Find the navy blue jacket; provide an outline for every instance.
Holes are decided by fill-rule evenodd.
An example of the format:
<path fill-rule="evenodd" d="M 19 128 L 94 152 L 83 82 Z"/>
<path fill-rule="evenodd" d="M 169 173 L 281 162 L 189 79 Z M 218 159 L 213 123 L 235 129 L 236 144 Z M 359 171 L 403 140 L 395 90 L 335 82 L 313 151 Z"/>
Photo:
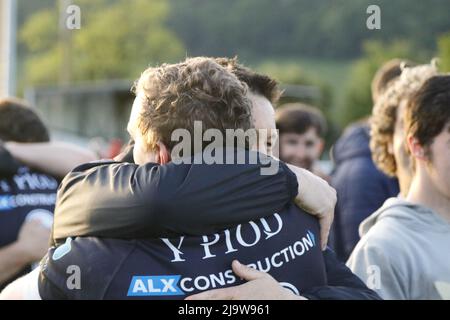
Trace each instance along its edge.
<path fill-rule="evenodd" d="M 377 168 L 373 162 L 369 145 L 370 138 L 369 133 L 369 128 L 367 124 L 358 124 L 348 128 L 336 143 L 332 151 L 335 168 L 332 174 L 331 184 L 336 189 L 338 198 L 330 243 L 335 250 L 338 257 L 341 261 L 346 261 L 360 238 L 358 232 L 359 224 L 382 205 L 387 198 L 397 196 L 399 192 L 398 179 L 388 177 Z"/>
<path fill-rule="evenodd" d="M 0 176 L 0 249 L 5 246 L 11 244 L 17 240 L 21 228 L 23 224 L 30 215 L 43 216 L 50 220 L 53 214 L 56 197 L 56 191 L 58 186 L 58 182 L 55 178 L 43 173 L 34 171 L 25 166 L 17 168 L 17 172 L 10 171 L 6 177 Z M 4 282 L 0 284 L 0 290 L 9 283 L 30 270 L 30 266 L 26 266 L 21 272 Z"/>

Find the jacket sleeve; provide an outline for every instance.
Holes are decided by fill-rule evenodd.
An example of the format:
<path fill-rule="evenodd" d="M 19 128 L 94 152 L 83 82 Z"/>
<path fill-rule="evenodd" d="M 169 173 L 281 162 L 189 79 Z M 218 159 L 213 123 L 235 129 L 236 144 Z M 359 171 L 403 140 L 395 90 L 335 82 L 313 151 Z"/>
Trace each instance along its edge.
<path fill-rule="evenodd" d="M 12 176 L 16 173 L 20 166 L 20 163 L 12 157 L 12 156 L 2 145 L 1 140 L 0 142 L 0 179 L 3 178 L 7 178 Z"/>
<path fill-rule="evenodd" d="M 283 163 L 270 158 L 270 164 L 259 160 L 257 164 L 239 164 L 235 165 L 219 164 L 175 164 L 159 165 L 151 163 L 140 166 L 131 163 L 101 162 L 86 164 L 74 169 L 61 183 L 56 202 L 52 244 L 61 243 L 66 237 L 83 236 L 91 236 L 130 239 L 139 238 L 169 237 L 177 234 L 196 235 L 210 234 L 219 230 L 254 219 L 270 215 L 280 210 L 298 194 L 298 184 L 295 174 Z M 276 165 L 278 170 L 272 175 L 261 175 L 261 168 Z"/>
<path fill-rule="evenodd" d="M 324 252 L 324 259 L 326 267 L 327 279 L 327 286 L 315 287 L 309 289 L 301 293 L 304 297 L 313 300 L 381 300 L 381 299 L 376 292 L 370 289 L 343 263 L 338 260 L 335 254 L 331 249 L 327 248 Z"/>

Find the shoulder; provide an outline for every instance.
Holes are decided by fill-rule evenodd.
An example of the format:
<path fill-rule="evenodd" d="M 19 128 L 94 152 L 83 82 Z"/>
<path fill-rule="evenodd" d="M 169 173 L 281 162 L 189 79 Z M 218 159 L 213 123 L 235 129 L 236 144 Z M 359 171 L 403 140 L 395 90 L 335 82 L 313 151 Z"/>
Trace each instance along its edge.
<path fill-rule="evenodd" d="M 385 216 L 377 219 L 379 220 L 362 236 L 358 246 L 362 248 L 374 250 L 374 251 L 387 249 L 388 247 L 390 250 L 384 254 L 386 254 L 400 250 L 404 246 L 403 235 L 407 228 L 399 221 L 395 217 L 389 216 Z M 387 210 L 395 210 L 395 208 Z"/>
<path fill-rule="evenodd" d="M 410 254 L 412 251 L 407 249 L 409 245 L 405 234 L 408 232 L 406 227 L 394 217 L 384 217 L 375 223 L 366 234 L 363 235 L 353 251 L 347 263 L 353 271 L 363 268 L 367 268 L 373 266 L 378 266 L 384 269 L 390 269 L 394 270 L 405 269 L 410 262 L 414 260 L 414 256 Z M 394 208 L 388 210 L 396 210 Z"/>
<path fill-rule="evenodd" d="M 41 262 L 41 273 L 39 281 L 39 290 L 43 299 L 60 299 L 64 298 L 71 299 L 101 299 L 111 281 L 113 280 L 115 272 L 119 269 L 126 258 L 134 248 L 134 242 L 109 239 L 85 238 L 77 238 L 73 240 L 69 237 L 64 244 L 58 247 L 50 249 L 47 255 Z"/>

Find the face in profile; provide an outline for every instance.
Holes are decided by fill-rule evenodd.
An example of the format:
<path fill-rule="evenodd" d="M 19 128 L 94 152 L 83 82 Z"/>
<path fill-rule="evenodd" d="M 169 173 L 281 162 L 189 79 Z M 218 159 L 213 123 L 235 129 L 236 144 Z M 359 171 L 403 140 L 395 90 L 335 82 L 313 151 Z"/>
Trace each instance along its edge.
<path fill-rule="evenodd" d="M 254 124 L 255 129 L 258 130 L 258 144 L 256 148 L 259 152 L 277 157 L 279 156 L 277 148 L 277 143 L 278 137 L 275 122 L 275 112 L 273 106 L 269 100 L 262 95 L 253 92 L 249 92 L 248 96 L 252 103 L 252 116 Z"/>
<path fill-rule="evenodd" d="M 312 170 L 314 164 L 320 157 L 323 150 L 324 142 L 322 138 L 317 133 L 316 128 L 311 127 L 302 134 L 294 133 L 285 133 L 281 134 L 279 139 L 280 147 L 280 159 L 286 162 L 308 170 Z"/>
<path fill-rule="evenodd" d="M 450 200 L 450 121 L 444 128 L 439 135 L 434 138 L 432 144 L 428 147 L 429 161 L 428 165 L 426 167 L 429 176 L 437 190 L 446 198 Z"/>

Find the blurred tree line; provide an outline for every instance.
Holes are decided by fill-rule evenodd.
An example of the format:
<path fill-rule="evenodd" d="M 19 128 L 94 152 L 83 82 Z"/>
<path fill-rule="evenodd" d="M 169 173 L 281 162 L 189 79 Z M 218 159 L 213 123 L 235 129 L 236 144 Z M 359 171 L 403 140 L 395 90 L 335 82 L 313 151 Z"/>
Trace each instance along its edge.
<path fill-rule="evenodd" d="M 363 46 L 363 54 L 351 67 L 349 79 L 344 88 L 345 94 L 344 100 L 338 107 L 338 123 L 341 125 L 346 125 L 353 121 L 357 120 L 370 114 L 373 106 L 370 85 L 374 75 L 379 67 L 389 60 L 395 58 L 406 59 L 418 63 L 430 63 L 433 58 L 438 58 L 438 65 L 441 72 L 450 72 L 450 33 L 439 36 L 436 40 L 433 47 L 437 47 L 436 51 L 432 52 L 422 49 L 415 48 L 411 42 L 402 40 L 388 42 L 372 41 L 365 42 Z"/>
<path fill-rule="evenodd" d="M 61 8 L 56 1 L 47 1 L 48 5 L 33 13 L 23 23 L 19 32 L 20 42 L 25 52 L 25 63 L 24 78 L 27 83 L 56 83 L 61 77 L 61 72 L 71 74 L 67 82 L 103 79 L 132 79 L 138 77 L 144 67 L 153 64 L 178 60 L 184 53 L 183 45 L 176 35 L 166 25 L 169 12 L 169 3 L 165 0 L 134 0 L 130 1 L 116 0 L 79 0 L 71 2 L 81 7 L 81 30 L 66 31 L 65 20 L 60 21 Z M 29 8 L 28 2 L 22 2 L 24 10 Z"/>
<path fill-rule="evenodd" d="M 450 11 L 450 0 L 360 0 L 356 1 L 342 0 L 229 0 L 225 1 L 199 0 L 170 0 L 172 7 L 169 20 L 169 25 L 185 44 L 189 54 L 228 55 L 238 54 L 246 58 L 258 59 L 276 56 L 284 57 L 303 56 L 342 59 L 358 58 L 363 51 L 363 41 L 370 40 L 389 41 L 393 39 L 407 40 L 415 47 L 433 51 L 436 47 L 436 35 L 450 30 L 450 21 L 447 16 Z M 366 28 L 367 15 L 366 10 L 369 5 L 379 5 L 381 9 L 381 30 L 371 31 Z"/>
<path fill-rule="evenodd" d="M 118 78 L 136 78 L 146 65 L 177 61 L 188 55 L 229 56 L 239 55 L 240 61 L 270 74 L 285 83 L 317 86 L 322 92 L 320 101 L 307 101 L 320 107 L 329 119 L 333 133 L 350 122 L 369 114 L 371 109 L 370 82 L 377 68 L 386 60 L 397 57 L 425 63 L 435 56 L 440 56 L 442 69 L 450 71 L 450 0 L 360 0 L 356 1 L 342 0 L 105 0 L 71 0 L 80 7 L 82 16 L 81 29 L 65 33 L 60 26 L 60 0 L 27 1 L 19 0 L 19 77 L 22 85 L 56 83 L 67 73 L 69 82 L 77 81 Z M 374 4 L 381 7 L 381 30 L 366 29 L 367 7 Z M 342 65 L 351 61 L 350 69 L 334 73 L 330 64 Z"/>
<path fill-rule="evenodd" d="M 74 50 L 81 48 L 93 51 L 90 47 L 104 45 L 108 42 L 116 41 L 115 46 L 124 48 L 105 47 L 102 54 L 106 59 L 127 56 L 129 50 L 137 50 L 131 43 L 138 38 L 140 51 L 149 57 L 150 62 L 163 58 L 172 59 L 176 56 L 193 55 L 230 56 L 238 55 L 245 60 L 256 61 L 271 57 L 291 57 L 296 56 L 333 59 L 354 59 L 365 53 L 363 43 L 368 40 L 391 41 L 396 38 L 408 42 L 412 48 L 435 53 L 437 35 L 450 31 L 450 21 L 447 16 L 450 11 L 450 0 L 360 0 L 356 1 L 340 0 L 226 0 L 72 0 L 82 8 L 82 29 L 76 32 Z M 56 39 L 58 32 L 58 0 L 27 1 L 19 0 L 19 23 L 23 29 L 22 44 L 28 52 L 41 54 L 56 49 L 48 44 Z M 371 31 L 366 28 L 367 7 L 373 3 L 381 7 L 381 30 Z M 89 74 L 88 78 L 97 76 Z"/>

